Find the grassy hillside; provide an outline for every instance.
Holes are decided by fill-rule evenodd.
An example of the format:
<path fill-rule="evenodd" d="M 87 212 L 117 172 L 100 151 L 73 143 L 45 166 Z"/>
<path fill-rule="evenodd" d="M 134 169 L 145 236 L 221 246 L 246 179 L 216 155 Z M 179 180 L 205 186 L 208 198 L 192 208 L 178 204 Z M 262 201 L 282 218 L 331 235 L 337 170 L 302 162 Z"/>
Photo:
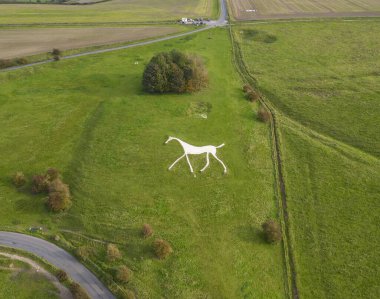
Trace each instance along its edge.
<path fill-rule="evenodd" d="M 182 17 L 216 17 L 218 12 L 218 4 L 217 0 L 137 0 L 114 0 L 106 2 L 89 5 L 78 5 L 14 4 L 0 4 L 0 24 L 18 24 L 69 23 L 90 23 L 113 22 L 150 22 L 176 20 Z"/>
<path fill-rule="evenodd" d="M 241 91 L 241 82 L 231 63 L 231 47 L 227 31 L 222 28 L 145 47 L 80 58 L 8 73 L 0 74 L 2 88 L 0 92 L 0 125 L 7 130 L 0 130 L 0 154 L 5 158 L 0 165 L 1 178 L 0 183 L 0 225 L 9 229 L 24 229 L 31 225 L 43 225 L 50 234 L 58 232 L 74 246 L 89 245 L 94 252 L 89 257 L 111 276 L 119 264 L 127 264 L 134 272 L 134 277 L 127 287 L 137 293 L 139 298 L 243 298 L 285 298 L 285 285 L 281 247 L 268 245 L 262 239 L 260 225 L 269 217 L 276 217 L 277 213 L 268 126 L 255 120 L 255 107 L 246 102 Z M 144 67 L 154 53 L 174 48 L 196 53 L 203 57 L 209 70 L 210 84 L 208 89 L 192 95 L 148 95 L 141 91 L 141 80 Z M 45 211 L 43 196 L 33 196 L 25 189 L 17 192 L 8 179 L 15 171 L 22 170 L 29 176 L 43 171 L 50 166 L 60 168 L 73 193 L 73 207 L 68 213 L 53 215 Z M 228 167 L 228 174 L 224 176 L 222 167 L 211 159 L 211 167 L 196 177 L 192 176 L 185 161 L 179 162 L 171 172 L 166 169 L 182 152 L 178 144 L 163 145 L 167 135 L 176 136 L 196 145 L 227 143 L 218 153 Z M 164 261 L 157 260 L 152 254 L 151 243 L 158 236 L 170 242 L 174 250 L 174 255 Z M 105 262 L 105 245 L 84 238 L 83 235 L 116 243 L 123 254 L 123 260 L 113 263 Z M 140 237 L 140 229 L 143 223 L 151 223 L 156 237 L 145 240 Z M 207 102 L 212 106 L 207 119 L 199 118 L 196 108 Z M 190 158 L 197 171 L 205 164 L 205 157 Z"/>
<path fill-rule="evenodd" d="M 35 270 L 30 268 L 30 266 L 22 262 L 12 260 L 0 255 L 0 298 L 15 299 L 28 299 L 32 298 L 49 299 L 56 299 L 60 298 L 57 290 L 53 284 L 43 275 L 35 272 Z"/>
<path fill-rule="evenodd" d="M 278 111 L 282 157 L 284 166 L 291 237 L 295 258 L 299 291 L 301 298 L 376 298 L 379 291 L 377 280 L 379 259 L 376 248 L 380 245 L 380 236 L 378 231 L 380 166 L 379 157 L 380 134 L 378 125 L 380 112 L 379 92 L 380 82 L 378 71 L 379 63 L 378 20 L 349 22 L 337 21 L 326 22 L 285 23 L 238 26 L 235 33 L 240 39 L 246 63 L 257 80 L 257 86 Z"/>
<path fill-rule="evenodd" d="M 285 168 L 285 179 L 287 183 L 288 207 L 291 217 L 290 222 L 298 273 L 300 296 L 304 298 L 376 298 L 380 290 L 378 283 L 378 267 L 380 260 L 376 248 L 380 247 L 380 236 L 378 225 L 380 187 L 378 183 L 380 178 L 380 164 L 379 160 L 362 156 L 343 147 L 324 144 L 310 137 L 285 122 L 282 127 L 283 156 Z"/>
<path fill-rule="evenodd" d="M 378 100 L 380 93 L 380 42 L 377 37 L 380 33 L 380 24 L 377 20 L 368 20 L 347 22 L 341 21 L 264 24 L 245 27 L 240 27 L 236 31 L 243 42 L 242 46 L 246 61 L 253 75 L 257 78 L 259 86 L 271 100 L 281 111 L 295 120 L 319 132 L 337 139 L 380 158 L 380 142 L 378 126 L 373 125 L 379 120 L 380 110 L 380 104 Z"/>

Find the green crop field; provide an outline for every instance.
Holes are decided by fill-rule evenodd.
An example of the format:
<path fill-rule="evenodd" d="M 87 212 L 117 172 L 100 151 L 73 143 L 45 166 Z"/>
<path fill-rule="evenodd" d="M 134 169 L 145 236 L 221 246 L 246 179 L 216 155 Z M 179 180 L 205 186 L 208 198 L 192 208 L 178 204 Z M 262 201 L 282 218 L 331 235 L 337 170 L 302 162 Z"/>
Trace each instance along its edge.
<path fill-rule="evenodd" d="M 22 262 L 9 259 L 0 255 L 0 298 L 15 299 L 29 299 L 33 298 L 44 299 L 56 299 L 60 298 L 57 290 L 51 282 L 41 274 L 35 273 L 35 270 L 31 269 L 30 266 Z"/>
<path fill-rule="evenodd" d="M 380 120 L 380 76 L 379 71 L 380 63 L 379 20 L 358 20 L 349 22 L 340 21 L 281 23 L 236 26 L 234 33 L 241 46 L 246 63 L 257 81 L 257 87 L 278 112 L 278 122 L 287 195 L 291 241 L 295 257 L 299 293 L 301 298 L 377 298 L 380 291 L 378 282 L 379 258 L 376 248 L 380 247 L 380 237 L 378 227 L 380 180 L 380 133 L 378 124 Z"/>
<path fill-rule="evenodd" d="M 218 13 L 218 0 L 141 0 L 137 1 L 129 0 L 114 0 L 91 5 L 68 5 L 24 4 L 0 4 L 0 24 L 35 24 L 58 23 L 97 23 L 120 22 L 142 22 L 173 21 L 185 17 L 216 17 Z"/>
<path fill-rule="evenodd" d="M 127 287 L 136 292 L 139 298 L 286 298 L 286 283 L 281 246 L 268 245 L 262 238 L 260 225 L 268 218 L 276 218 L 278 213 L 271 155 L 269 127 L 255 119 L 256 106 L 247 102 L 241 90 L 241 80 L 233 68 L 228 30 L 214 29 L 209 31 L 144 47 L 62 61 L 42 66 L 0 74 L 0 126 L 7 129 L 0 130 L 0 153 L 3 158 L 0 167 L 0 227 L 8 229 L 24 230 L 31 225 L 42 225 L 49 234 L 58 233 L 74 247 L 84 245 L 91 246 L 93 252 L 89 258 L 112 276 L 117 265 L 125 264 L 133 270 L 134 277 Z M 201 55 L 209 69 L 210 84 L 206 90 L 190 95 L 148 95 L 142 91 L 141 80 L 144 67 L 154 53 L 172 49 L 180 49 Z M 44 206 L 44 196 L 31 196 L 27 186 L 18 192 L 9 181 L 14 171 L 24 171 L 27 176 L 42 172 L 50 166 L 60 169 L 73 194 L 73 207 L 66 213 L 55 215 L 49 213 Z M 205 157 L 190 158 L 198 171 L 196 177 L 192 176 L 185 161 L 179 162 L 171 172 L 166 169 L 182 152 L 178 144 L 162 145 L 168 135 L 176 136 L 196 145 L 227 143 L 218 153 L 229 169 L 225 176 L 221 165 L 211 160 L 211 167 L 201 174 L 198 170 L 205 165 Z M 158 237 L 166 239 L 173 247 L 175 254 L 161 262 L 152 255 L 151 242 Z M 120 262 L 109 263 L 104 260 L 105 246 L 83 236 L 117 244 L 124 257 Z M 141 237 L 140 230 L 143 223 L 151 223 L 156 236 L 146 240 Z M 211 107 L 206 119 L 199 118 L 196 107 L 209 103 Z"/>

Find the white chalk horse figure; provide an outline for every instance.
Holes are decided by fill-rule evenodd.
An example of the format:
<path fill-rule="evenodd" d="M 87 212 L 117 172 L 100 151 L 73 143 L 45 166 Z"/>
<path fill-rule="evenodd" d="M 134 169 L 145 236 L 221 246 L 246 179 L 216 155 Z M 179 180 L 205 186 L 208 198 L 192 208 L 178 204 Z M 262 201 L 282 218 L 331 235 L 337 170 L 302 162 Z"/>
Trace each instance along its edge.
<path fill-rule="evenodd" d="M 226 173 L 227 169 L 225 165 L 222 160 L 221 160 L 216 156 L 216 152 L 218 148 L 224 147 L 224 143 L 218 146 L 209 145 L 205 146 L 199 146 L 201 147 L 191 145 L 183 141 L 178 138 L 169 136 L 168 140 L 164 143 L 166 144 L 171 141 L 174 140 L 178 141 L 182 147 L 184 151 L 184 154 L 176 160 L 174 162 L 168 169 L 171 170 L 172 167 L 183 158 L 186 157 L 187 162 L 190 168 L 191 173 L 194 173 L 193 168 L 190 162 L 188 155 L 198 155 L 206 153 L 206 164 L 201 170 L 202 173 L 209 165 L 209 157 L 210 153 L 219 163 L 221 163 L 224 169 L 224 173 Z"/>

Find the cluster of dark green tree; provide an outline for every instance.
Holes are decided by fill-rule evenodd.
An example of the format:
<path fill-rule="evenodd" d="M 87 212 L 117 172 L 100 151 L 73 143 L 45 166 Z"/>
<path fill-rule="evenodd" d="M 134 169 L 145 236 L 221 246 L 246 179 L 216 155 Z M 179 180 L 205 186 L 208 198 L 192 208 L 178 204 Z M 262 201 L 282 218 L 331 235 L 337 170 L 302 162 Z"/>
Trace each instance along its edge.
<path fill-rule="evenodd" d="M 202 60 L 199 56 L 185 54 L 176 50 L 169 52 L 163 52 L 158 54 L 153 57 L 146 67 L 143 76 L 143 87 L 145 91 L 152 93 L 189 93 L 197 91 L 207 86 L 208 82 L 208 74 Z"/>

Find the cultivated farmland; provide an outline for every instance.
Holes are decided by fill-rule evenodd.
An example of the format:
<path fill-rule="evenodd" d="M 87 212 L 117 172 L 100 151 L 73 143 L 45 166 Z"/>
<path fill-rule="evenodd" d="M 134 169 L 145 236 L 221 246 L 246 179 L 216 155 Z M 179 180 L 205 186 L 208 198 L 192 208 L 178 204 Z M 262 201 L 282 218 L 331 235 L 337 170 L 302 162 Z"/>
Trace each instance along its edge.
<path fill-rule="evenodd" d="M 0 59 L 4 59 L 28 56 L 36 54 L 48 52 L 55 48 L 62 50 L 66 50 L 94 46 L 106 45 L 114 43 L 121 43 L 150 38 L 157 36 L 171 34 L 183 30 L 183 27 L 175 26 L 158 26 L 154 27 L 136 27 L 114 28 L 41 28 L 19 29 L 0 29 Z"/>
<path fill-rule="evenodd" d="M 8 158 L 1 165 L 0 195 L 2 206 L 0 210 L 0 227 L 22 230 L 31 225 L 42 225 L 48 234 L 60 234 L 61 246 L 69 244 L 74 248 L 88 246 L 90 250 L 89 258 L 110 276 L 120 264 L 127 265 L 134 273 L 131 281 L 125 287 L 136 293 L 139 298 L 243 298 L 285 298 L 287 293 L 282 247 L 267 244 L 262 238 L 260 225 L 268 218 L 276 218 L 278 213 L 275 193 L 273 167 L 268 126 L 256 120 L 256 106 L 246 101 L 241 90 L 242 83 L 231 63 L 231 46 L 227 29 L 216 29 L 144 47 L 62 61 L 52 64 L 1 74 L 0 109 L 0 125 L 8 130 L 0 130 L 0 154 Z M 202 55 L 209 73 L 210 83 L 208 89 L 191 95 L 152 95 L 142 92 L 141 79 L 144 66 L 155 53 L 175 48 Z M 44 171 L 49 165 L 61 169 L 73 195 L 73 207 L 66 213 L 51 215 L 44 206 L 44 196 L 31 196 L 27 188 L 17 191 L 8 179 L 15 171 L 22 170 L 27 176 Z M 227 143 L 218 153 L 229 169 L 225 176 L 219 162 L 211 160 L 211 166 L 203 173 L 192 177 L 185 160 L 179 162 L 171 172 L 166 169 L 182 152 L 178 145 L 171 143 L 164 146 L 166 135 L 176 136 L 196 145 Z M 154 257 L 151 244 L 155 238 L 162 238 L 170 243 L 174 251 L 171 257 L 161 261 Z M 110 262 L 105 259 L 106 247 L 102 242 L 117 244 L 122 256 L 120 260 Z M 140 230 L 145 222 L 153 227 L 154 237 L 143 239 Z M 190 157 L 197 171 L 205 165 L 205 157 Z M 198 107 L 209 107 L 207 119 L 199 116 Z"/>
<path fill-rule="evenodd" d="M 246 63 L 257 81 L 257 87 L 272 104 L 277 112 L 277 120 L 279 129 L 289 216 L 290 238 L 294 252 L 300 298 L 376 298 L 379 291 L 378 282 L 378 266 L 380 261 L 375 248 L 379 247 L 380 237 L 378 227 L 380 166 L 379 162 L 380 134 L 379 128 L 380 114 L 379 92 L 380 88 L 379 65 L 380 57 L 379 24 L 377 20 L 360 20 L 351 22 L 337 21 L 284 23 L 237 26 L 234 32 L 240 43 Z"/>
<path fill-rule="evenodd" d="M 298 0 L 294 1 L 278 0 L 228 0 L 234 18 L 237 20 L 244 20 L 272 18 L 318 17 L 360 16 L 371 16 L 380 15 L 380 2 L 376 0 L 355 0 L 357 1 L 343 0 L 334 1 L 328 0 Z"/>
<path fill-rule="evenodd" d="M 14 4 L 0 5 L 0 24 L 35 24 L 58 23 L 62 24 L 73 23 L 81 23 L 138 22 L 172 21 L 184 17 L 216 17 L 218 13 L 218 0 L 126 0 L 114 0 L 106 2 L 89 5 L 76 5 Z"/>

